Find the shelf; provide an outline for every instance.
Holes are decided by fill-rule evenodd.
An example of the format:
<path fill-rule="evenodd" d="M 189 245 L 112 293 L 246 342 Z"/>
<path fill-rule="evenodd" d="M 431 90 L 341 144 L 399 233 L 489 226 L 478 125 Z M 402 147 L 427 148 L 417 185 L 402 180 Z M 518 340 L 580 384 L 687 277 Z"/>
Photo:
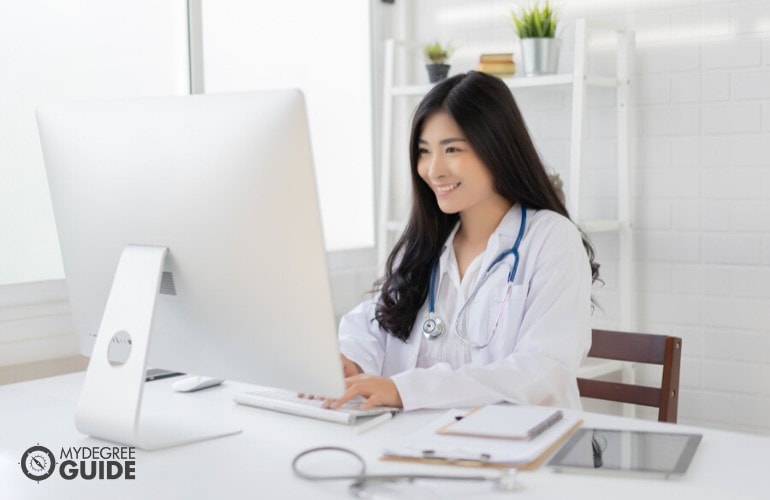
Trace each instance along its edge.
<path fill-rule="evenodd" d="M 614 231 L 620 228 L 620 221 L 616 220 L 611 220 L 587 220 L 581 221 L 578 225 L 585 231 L 591 233 Z M 405 222 L 401 221 L 391 220 L 386 223 L 386 229 L 391 232 L 402 232 L 406 226 Z"/>
<path fill-rule="evenodd" d="M 515 77 L 503 80 L 510 89 L 519 88 L 540 87 L 570 85 L 574 82 L 574 74 L 557 74 L 555 75 L 548 75 L 527 77 L 525 76 Z"/>
<path fill-rule="evenodd" d="M 578 225 L 585 231 L 591 233 L 614 231 L 620 228 L 620 221 L 616 220 L 583 220 Z"/>
<path fill-rule="evenodd" d="M 510 89 L 525 88 L 537 88 L 553 86 L 569 86 L 573 84 L 575 75 L 571 74 L 564 74 L 537 76 L 528 77 L 524 76 L 503 79 L 503 81 Z M 419 85 L 397 86 L 390 89 L 391 96 L 422 96 L 434 86 L 430 84 L 423 85 Z M 616 87 L 620 81 L 616 77 L 598 76 L 592 76 L 588 75 L 584 77 L 586 85 L 590 86 L 612 88 Z"/>
<path fill-rule="evenodd" d="M 555 86 L 571 86 L 575 81 L 574 74 L 562 74 L 550 75 L 527 77 L 525 76 L 502 79 L 510 89 L 523 88 Z M 613 88 L 618 86 L 619 82 L 618 77 L 588 75 L 584 75 L 583 79 L 586 85 L 591 86 Z"/>

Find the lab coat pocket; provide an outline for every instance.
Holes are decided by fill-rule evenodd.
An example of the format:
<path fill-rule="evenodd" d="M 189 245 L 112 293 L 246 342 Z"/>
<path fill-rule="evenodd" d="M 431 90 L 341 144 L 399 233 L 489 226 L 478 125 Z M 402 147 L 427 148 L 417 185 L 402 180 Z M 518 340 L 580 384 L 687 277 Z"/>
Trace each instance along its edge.
<path fill-rule="evenodd" d="M 494 331 L 490 344 L 496 346 L 495 350 L 502 349 L 505 353 L 512 352 L 517 343 L 526 305 L 527 285 L 512 285 L 507 295 L 505 291 L 506 284 L 499 293 L 498 298 L 491 301 L 488 310 L 486 324 L 488 335 Z"/>

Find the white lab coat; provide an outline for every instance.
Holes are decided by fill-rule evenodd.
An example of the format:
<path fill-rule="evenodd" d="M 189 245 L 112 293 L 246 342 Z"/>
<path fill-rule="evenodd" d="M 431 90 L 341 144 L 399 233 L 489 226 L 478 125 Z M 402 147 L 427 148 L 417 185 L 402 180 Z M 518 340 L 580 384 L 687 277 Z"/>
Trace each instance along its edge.
<path fill-rule="evenodd" d="M 427 301 L 419 312 L 408 341 L 404 342 L 382 330 L 374 319 L 375 300 L 366 301 L 342 318 L 339 331 L 340 350 L 366 373 L 389 377 L 395 382 L 405 409 L 462 407 L 504 402 L 581 408 L 576 381 L 577 369 L 587 354 L 591 340 L 590 315 L 591 274 L 588 260 L 579 232 L 570 220 L 552 211 L 528 209 L 525 232 L 519 248 L 520 260 L 510 297 L 497 330 L 487 348 L 471 349 L 471 362 L 456 369 L 445 363 L 439 363 L 429 368 L 415 368 L 422 336 L 422 323 L 428 308 Z M 468 314 L 466 336 L 478 344 L 483 343 L 492 329 L 502 300 L 513 258 L 508 255 L 505 265 L 499 265 L 479 291 Z M 498 255 L 512 246 L 520 229 L 521 211 L 517 203 L 509 210 L 488 242 L 477 280 Z M 464 300 L 459 301 L 457 310 L 447 311 L 441 307 L 451 293 L 458 293 L 455 287 L 440 285 L 435 310 L 448 326 L 444 334 L 454 335 L 454 321 Z M 445 244 L 440 260 L 440 283 L 447 283 L 447 253 Z M 446 243 L 451 245 L 454 231 Z"/>

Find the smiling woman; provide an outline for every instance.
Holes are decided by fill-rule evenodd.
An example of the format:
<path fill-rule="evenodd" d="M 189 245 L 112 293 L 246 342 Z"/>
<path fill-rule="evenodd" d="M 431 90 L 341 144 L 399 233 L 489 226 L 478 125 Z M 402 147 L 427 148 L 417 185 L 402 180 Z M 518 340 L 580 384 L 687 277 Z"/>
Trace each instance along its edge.
<path fill-rule="evenodd" d="M 549 179 L 510 91 L 501 79 L 475 71 L 450 77 L 432 88 L 418 106 L 413 119 L 409 146 L 413 197 L 412 209 L 407 226 L 388 258 L 385 274 L 377 284 L 377 297 L 362 304 L 343 318 L 339 334 L 348 391 L 331 406 L 339 406 L 357 395 L 367 398 L 364 408 L 375 405 L 402 406 L 405 410 L 470 406 L 504 402 L 580 408 L 576 373 L 590 346 L 591 284 L 598 276 L 598 264 L 594 262 L 592 246 L 573 223 Z"/>
<path fill-rule="evenodd" d="M 435 193 L 437 203 L 442 212 L 451 214 L 455 213 L 460 214 L 464 222 L 455 236 L 455 248 L 458 264 L 459 277 L 462 278 L 474 257 L 480 254 L 486 246 L 488 238 L 513 203 L 496 192 L 491 171 L 483 164 L 457 123 L 447 111 L 441 110 L 426 119 L 421 136 L 417 169 L 419 175 L 425 183 L 432 187 Z"/>

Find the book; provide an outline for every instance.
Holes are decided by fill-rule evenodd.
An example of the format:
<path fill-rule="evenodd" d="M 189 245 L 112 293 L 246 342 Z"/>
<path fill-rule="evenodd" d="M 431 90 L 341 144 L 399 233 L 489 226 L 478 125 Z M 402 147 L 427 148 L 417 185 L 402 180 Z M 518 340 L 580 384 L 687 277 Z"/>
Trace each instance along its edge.
<path fill-rule="evenodd" d="M 546 407 L 515 405 L 489 405 L 482 407 L 476 408 L 461 418 L 438 430 L 439 434 L 447 434 L 474 437 L 520 440 L 532 440 L 562 419 L 563 415 L 561 410 Z"/>
<path fill-rule="evenodd" d="M 385 460 L 447 465 L 502 468 L 536 469 L 571 435 L 582 425 L 582 419 L 574 415 L 566 415 L 536 437 L 530 440 L 493 439 L 486 437 L 472 437 L 461 435 L 441 434 L 439 430 L 457 421 L 457 417 L 464 417 L 468 411 L 453 409 L 445 413 L 427 425 L 386 445 L 380 458 Z"/>
<path fill-rule="evenodd" d="M 516 67 L 514 63 L 479 63 L 476 68 L 477 71 L 497 75 L 501 75 L 512 76 L 515 72 Z"/>
<path fill-rule="evenodd" d="M 480 55 L 479 62 L 476 68 L 477 71 L 483 72 L 500 76 L 512 76 L 515 72 L 516 68 L 512 53 L 489 53 Z"/>
<path fill-rule="evenodd" d="M 480 55 L 480 63 L 494 63 L 496 62 L 501 63 L 509 63 L 513 62 L 513 53 L 486 53 Z"/>

